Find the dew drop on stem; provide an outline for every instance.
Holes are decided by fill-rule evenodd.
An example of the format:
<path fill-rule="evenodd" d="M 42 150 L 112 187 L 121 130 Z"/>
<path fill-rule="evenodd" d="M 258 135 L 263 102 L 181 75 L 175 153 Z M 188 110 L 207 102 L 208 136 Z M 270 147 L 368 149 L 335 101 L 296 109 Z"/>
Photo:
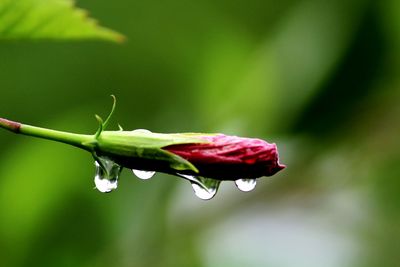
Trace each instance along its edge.
<path fill-rule="evenodd" d="M 145 180 L 149 179 L 153 177 L 155 173 L 155 171 L 146 171 L 134 169 L 132 169 L 132 171 L 134 174 L 135 175 L 139 178 L 143 180 Z"/>
<path fill-rule="evenodd" d="M 95 186 L 97 190 L 103 193 L 107 193 L 112 191 L 116 189 L 118 185 L 118 178 L 121 171 L 122 167 L 113 161 L 107 158 L 103 157 L 98 157 L 95 162 L 96 170 L 94 180 Z"/>
<path fill-rule="evenodd" d="M 206 189 L 196 183 L 192 182 L 191 183 L 191 184 L 196 196 L 201 199 L 204 200 L 208 200 L 212 198 L 216 195 L 217 189 L 218 188 L 213 187 Z"/>
<path fill-rule="evenodd" d="M 116 180 L 101 179 L 99 175 L 95 175 L 95 177 L 94 181 L 96 189 L 100 192 L 104 193 L 108 193 L 116 189 L 118 185 L 118 180 L 114 179 Z"/>
<path fill-rule="evenodd" d="M 188 180 L 191 184 L 196 196 L 201 199 L 206 200 L 213 198 L 216 194 L 218 190 L 221 181 L 215 179 L 200 177 L 201 176 L 196 176 L 181 174 L 176 174 L 179 176 Z"/>
<path fill-rule="evenodd" d="M 136 130 L 132 130 L 132 132 L 145 133 L 151 133 L 151 131 L 146 129 L 134 129 Z"/>
<path fill-rule="evenodd" d="M 244 192 L 247 192 L 253 190 L 256 186 L 256 179 L 239 179 L 235 181 L 235 183 L 238 189 Z"/>

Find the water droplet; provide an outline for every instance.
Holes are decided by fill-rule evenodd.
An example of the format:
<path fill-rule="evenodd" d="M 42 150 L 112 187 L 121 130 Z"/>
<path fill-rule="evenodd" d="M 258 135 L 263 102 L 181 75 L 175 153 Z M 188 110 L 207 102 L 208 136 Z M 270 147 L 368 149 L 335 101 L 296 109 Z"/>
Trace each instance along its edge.
<path fill-rule="evenodd" d="M 256 179 L 239 179 L 235 181 L 235 183 L 239 190 L 246 192 L 253 190 L 256 186 Z"/>
<path fill-rule="evenodd" d="M 208 200 L 214 197 L 216 194 L 220 185 L 221 181 L 219 180 L 197 176 L 197 177 L 191 175 L 179 174 L 178 175 L 190 181 L 191 184 L 196 196 L 204 200 Z"/>
<path fill-rule="evenodd" d="M 111 191 L 116 189 L 118 185 L 118 178 L 121 171 L 122 167 L 113 161 L 108 158 L 104 157 L 97 157 L 95 163 L 96 169 L 94 181 L 96 187 L 100 192 L 105 193 L 111 192 Z"/>
<path fill-rule="evenodd" d="M 177 173 L 177 175 L 190 181 L 192 181 L 196 183 L 197 183 L 199 182 L 197 178 L 195 176 L 183 174 Z"/>
<path fill-rule="evenodd" d="M 107 193 L 112 191 L 116 189 L 118 185 L 118 180 L 114 179 L 116 180 L 101 179 L 99 175 L 96 175 L 94 180 L 97 190 L 103 193 Z"/>
<path fill-rule="evenodd" d="M 215 196 L 217 191 L 217 188 L 210 188 L 206 189 L 196 183 L 192 182 L 191 183 L 191 184 L 196 196 L 203 200 L 208 200 Z"/>
<path fill-rule="evenodd" d="M 147 133 L 151 133 L 152 132 L 146 129 L 136 129 L 131 132 Z"/>
<path fill-rule="evenodd" d="M 153 177 L 155 173 L 155 171 L 147 171 L 132 169 L 133 173 L 139 178 L 145 180 L 149 179 Z"/>

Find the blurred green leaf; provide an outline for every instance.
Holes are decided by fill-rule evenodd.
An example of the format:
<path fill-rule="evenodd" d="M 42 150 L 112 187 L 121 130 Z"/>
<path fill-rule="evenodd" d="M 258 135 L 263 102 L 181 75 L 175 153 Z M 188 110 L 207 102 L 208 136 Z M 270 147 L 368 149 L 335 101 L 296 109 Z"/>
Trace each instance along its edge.
<path fill-rule="evenodd" d="M 115 31 L 99 26 L 96 21 L 88 16 L 86 11 L 75 7 L 73 1 L 69 0 L 2 0 L 0 3 L 0 39 L 93 39 L 100 39 L 119 42 L 123 40 L 123 36 Z"/>

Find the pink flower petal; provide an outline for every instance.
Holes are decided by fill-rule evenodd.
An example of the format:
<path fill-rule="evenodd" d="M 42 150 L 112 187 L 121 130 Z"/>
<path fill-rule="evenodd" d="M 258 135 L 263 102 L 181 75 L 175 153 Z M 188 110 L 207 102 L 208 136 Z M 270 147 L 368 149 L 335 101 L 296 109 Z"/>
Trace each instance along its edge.
<path fill-rule="evenodd" d="M 162 148 L 177 155 L 187 160 L 197 167 L 201 176 L 218 179 L 228 180 L 232 180 L 244 178 L 257 178 L 263 176 L 270 176 L 283 169 L 285 165 L 280 164 L 277 148 L 275 144 L 270 144 L 260 139 L 246 138 L 220 134 L 216 135 L 206 135 L 200 138 L 207 140 L 210 143 L 194 144 L 185 144 L 173 145 Z"/>

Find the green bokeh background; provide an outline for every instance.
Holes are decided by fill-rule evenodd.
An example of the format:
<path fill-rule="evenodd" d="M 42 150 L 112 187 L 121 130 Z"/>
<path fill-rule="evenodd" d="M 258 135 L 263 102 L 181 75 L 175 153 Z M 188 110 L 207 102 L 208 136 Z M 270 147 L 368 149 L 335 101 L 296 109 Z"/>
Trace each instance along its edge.
<path fill-rule="evenodd" d="M 289 267 L 398 266 L 400 245 L 400 2 L 396 0 L 371 1 L 367 0 L 280 0 L 128 1 L 81 0 L 77 3 L 106 25 L 125 34 L 128 40 L 121 45 L 102 42 L 0 41 L 0 116 L 34 125 L 82 133 L 94 133 L 97 125 L 92 114 L 106 115 L 111 106 L 110 93 L 118 97 L 118 107 L 111 126 L 117 129 L 117 122 L 126 129 L 145 128 L 157 132 L 215 132 L 261 138 L 278 144 L 282 162 L 289 167 L 273 177 L 260 179 L 256 189 L 248 194 L 238 191 L 232 183 L 223 183 L 216 197 L 210 201 L 201 201 L 195 197 L 187 181 L 160 173 L 148 182 L 135 179 L 128 169 L 123 172 L 118 190 L 110 194 L 101 194 L 93 189 L 94 165 L 90 155 L 77 149 L 56 143 L 0 132 L 0 256 L 2 266 L 103 266 L 240 267 L 276 266 Z"/>

